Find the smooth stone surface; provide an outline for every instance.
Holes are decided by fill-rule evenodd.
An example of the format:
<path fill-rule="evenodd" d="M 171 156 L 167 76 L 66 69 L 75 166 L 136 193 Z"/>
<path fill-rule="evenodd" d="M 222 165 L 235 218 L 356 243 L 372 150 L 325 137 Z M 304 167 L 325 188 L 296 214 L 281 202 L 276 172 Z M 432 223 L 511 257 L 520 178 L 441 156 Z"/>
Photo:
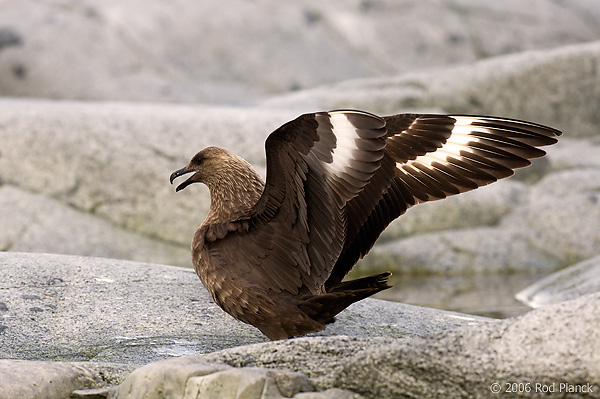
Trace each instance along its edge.
<path fill-rule="evenodd" d="M 462 230 L 450 230 L 414 236 L 379 245 L 373 249 L 369 255 L 357 265 L 356 269 L 362 273 L 391 268 L 400 272 L 435 273 L 446 274 L 478 273 L 527 272 L 553 271 L 570 264 L 565 260 L 550 257 L 543 242 L 539 247 L 530 244 L 533 237 L 527 226 L 518 221 L 517 226 L 500 228 L 494 227 L 480 227 Z"/>
<path fill-rule="evenodd" d="M 352 108 L 364 109 L 379 114 L 392 114 L 400 110 L 439 110 L 443 112 L 505 116 L 545 124 L 564 131 L 566 137 L 593 137 L 597 135 L 600 118 L 594 106 L 600 94 L 600 77 L 595 70 L 600 58 L 600 40 L 551 50 L 523 52 L 517 54 L 495 57 L 464 65 L 435 70 L 412 72 L 396 76 L 351 80 L 269 99 L 262 104 L 278 108 L 313 109 Z"/>
<path fill-rule="evenodd" d="M 204 393 L 226 398 L 272 398 L 289 397 L 296 392 L 295 399 L 318 398 L 337 399 L 356 398 L 355 392 L 370 398 L 422 397 L 439 398 L 488 397 L 496 389 L 505 397 L 547 397 L 549 388 L 561 397 L 578 398 L 598 398 L 600 381 L 599 333 L 597 326 L 600 321 L 600 292 L 577 299 L 543 307 L 517 318 L 471 325 L 448 331 L 440 331 L 426 336 L 401 339 L 333 336 L 329 337 L 309 337 L 237 347 L 205 355 L 163 360 L 137 369 L 115 387 L 105 386 L 110 382 L 103 379 L 97 365 L 48 363 L 44 362 L 0 361 L 0 374 L 26 367 L 34 373 L 40 371 L 40 386 L 50 392 L 45 373 L 59 371 L 56 376 L 61 393 L 43 396 L 47 399 L 62 398 L 70 394 L 69 381 L 85 379 L 84 385 L 101 387 L 88 390 L 76 383 L 75 397 L 100 394 L 121 398 L 179 398 L 186 394 Z M 515 380 L 523 384 L 523 392 L 508 392 Z M 313 395 L 297 392 L 310 389 L 318 391 Z"/>
<path fill-rule="evenodd" d="M 196 355 L 267 340 L 257 329 L 235 320 L 215 305 L 192 269 L 107 259 L 72 256 L 0 252 L 0 326 L 3 343 L 0 347 L 0 358 L 44 360 L 111 362 L 138 365 L 175 356 Z M 355 304 L 339 315 L 337 322 L 312 335 L 319 336 L 343 335 L 366 337 L 382 336 L 393 337 L 423 336 L 433 332 L 478 323 L 489 319 L 457 313 L 370 299 Z"/>
<path fill-rule="evenodd" d="M 234 368 L 229 366 L 195 362 L 193 358 L 180 358 L 150 364 L 140 368 L 130 374 L 118 388 L 108 396 L 112 399 L 122 399 L 179 398 L 183 399 L 202 398 L 247 399 L 263 399 L 288 398 L 293 397 L 297 392 L 312 391 L 312 386 L 306 376 L 300 373 L 260 368 Z"/>
<path fill-rule="evenodd" d="M 351 390 L 372 398 L 422 397 L 435 398 L 491 397 L 492 384 L 499 384 L 501 397 L 522 397 L 522 393 L 507 393 L 507 385 L 515 382 L 530 383 L 530 390 L 525 396 L 537 398 L 548 397 L 540 385 L 555 386 L 556 392 L 567 397 L 600 398 L 600 331 L 597 327 L 600 322 L 600 294 L 592 294 L 578 299 L 536 309 L 518 318 L 490 322 L 437 333 L 421 338 L 401 339 L 333 337 L 295 339 L 235 348 L 199 357 L 198 361 L 224 362 L 235 367 L 268 367 L 281 368 L 306 373 L 317 390 L 334 387 Z M 575 394 L 565 394 L 566 387 L 560 392 L 560 382 L 585 387 L 588 391 Z M 540 386 L 536 392 L 536 382 Z"/>
<path fill-rule="evenodd" d="M 167 179 L 170 172 L 184 165 L 196 150 L 209 145 L 223 146 L 242 155 L 264 173 L 263 141 L 271 130 L 297 115 L 293 111 L 256 108 L 225 108 L 165 105 L 58 103 L 43 101 L 20 101 L 0 99 L 0 135 L 11 145 L 0 151 L 0 182 L 9 186 L 0 192 L 0 202 L 6 205 L 0 213 L 0 223 L 12 227 L 0 233 L 1 249 L 103 256 L 190 266 L 189 244 L 209 205 L 207 189 L 198 184 L 177 195 Z M 566 202 L 573 201 L 595 214 L 593 187 L 598 168 L 592 152 L 584 151 L 579 161 L 579 152 L 588 145 L 594 146 L 592 139 L 566 141 L 564 150 L 562 138 L 557 145 L 547 148 L 549 155 L 511 178 L 474 191 L 412 208 L 385 231 L 371 258 L 357 269 L 363 274 L 372 268 L 403 272 L 426 270 L 443 272 L 556 270 L 596 254 L 594 243 L 598 233 L 591 218 Z M 560 225 L 570 230 L 569 242 L 556 243 L 555 229 Z M 548 226 L 551 221 L 559 219 L 559 225 Z M 513 248 L 514 253 L 503 250 L 505 246 Z M 543 219 L 529 216 L 543 214 Z M 126 231 L 141 235 L 139 239 Z"/>
<path fill-rule="evenodd" d="M 547 157 L 549 172 L 530 185 L 515 179 L 501 181 L 480 189 L 441 201 L 420 205 L 409 211 L 382 234 L 381 241 L 364 260 L 359 263 L 356 269 L 365 274 L 371 271 L 389 269 L 408 273 L 418 271 L 430 273 L 456 274 L 468 272 L 481 273 L 523 272 L 527 273 L 552 272 L 598 254 L 600 207 L 600 194 L 598 190 L 600 178 L 600 168 L 592 162 L 585 164 L 569 164 L 564 150 L 555 162 L 552 148 Z M 486 205 L 498 201 L 486 217 L 480 216 L 486 213 Z M 567 141 L 567 146 L 572 150 L 579 148 L 573 141 Z M 420 229 L 410 229 L 411 224 L 423 223 Z M 394 227 L 403 225 L 407 220 L 407 231 Z M 573 150 L 571 157 L 577 160 L 578 154 Z M 494 195 L 497 200 L 489 200 Z M 562 146 L 560 140 L 556 147 Z"/>
<path fill-rule="evenodd" d="M 516 294 L 516 298 L 522 302 L 534 308 L 577 298 L 595 292 L 600 292 L 600 256 L 596 256 L 552 274 L 534 283 Z"/>
<path fill-rule="evenodd" d="M 62 253 L 151 262 L 185 264 L 191 266 L 190 249 L 128 231 L 92 214 L 83 212 L 54 199 L 41 194 L 31 193 L 10 185 L 2 185 L 0 189 L 0 218 L 2 225 L 0 232 L 0 251 Z"/>
<path fill-rule="evenodd" d="M 438 67 L 537 48 L 549 48 L 598 39 L 600 8 L 596 2 L 587 0 L 554 1 L 536 0 L 523 7 L 519 0 L 484 2 L 476 0 L 438 0 L 434 7 L 419 0 L 395 1 L 332 0 L 327 2 L 312 0 L 274 3 L 267 1 L 241 3 L 228 0 L 216 3 L 174 0 L 167 3 L 155 0 L 105 1 L 81 1 L 73 3 L 50 3 L 31 0 L 4 0 L 0 5 L 0 91 L 6 95 L 69 99 L 100 100 L 169 101 L 248 103 L 268 95 L 354 78 L 386 75 Z"/>
<path fill-rule="evenodd" d="M 66 398 L 72 391 L 99 387 L 101 380 L 86 368 L 65 363 L 51 362 L 34 362 L 18 360 L 10 360 L 0 359 L 0 397 L 8 399 L 16 398 L 29 399 L 53 399 Z"/>
<path fill-rule="evenodd" d="M 379 244 L 420 234 L 458 229 L 466 229 L 476 227 L 496 225 L 514 209 L 524 203 L 527 199 L 530 186 L 514 177 L 468 192 L 437 201 L 423 203 L 407 211 L 398 221 L 391 224 L 382 234 L 378 242 Z"/>
<path fill-rule="evenodd" d="M 242 155 L 259 167 L 264 161 L 264 140 L 270 132 L 295 115 L 288 111 L 173 105 L 84 103 L 78 102 L 27 101 L 0 99 L 0 136 L 7 145 L 0 150 L 0 183 L 9 184 L 30 192 L 42 194 L 131 231 L 171 243 L 176 243 L 188 250 L 194 232 L 203 219 L 210 203 L 207 189 L 198 185 L 178 194 L 169 183 L 170 172 L 185 165 L 197 151 L 210 145 L 222 146 Z M 167 263 L 174 264 L 182 259 L 177 258 Z"/>
<path fill-rule="evenodd" d="M 63 399 L 67 398 L 74 399 L 80 398 L 95 399 L 104 398 L 113 390 L 114 386 L 121 384 L 129 374 L 137 368 L 133 365 L 110 363 L 38 361 L 7 359 L 0 359 L 0 398 L 13 399 Z M 216 367 L 211 364 L 212 369 Z"/>

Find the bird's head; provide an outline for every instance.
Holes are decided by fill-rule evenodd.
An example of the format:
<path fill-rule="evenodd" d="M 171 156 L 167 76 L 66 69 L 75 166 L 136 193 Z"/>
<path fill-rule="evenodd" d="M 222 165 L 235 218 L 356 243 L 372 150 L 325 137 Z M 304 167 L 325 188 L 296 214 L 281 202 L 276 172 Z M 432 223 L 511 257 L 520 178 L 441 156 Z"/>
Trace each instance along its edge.
<path fill-rule="evenodd" d="M 194 183 L 204 183 L 211 189 L 215 184 L 219 184 L 226 180 L 233 180 L 240 172 L 251 168 L 244 159 L 224 149 L 217 147 L 209 147 L 202 150 L 192 157 L 188 165 L 172 173 L 170 177 L 171 184 L 180 176 L 193 173 L 189 178 L 177 186 L 176 191 L 179 191 Z"/>

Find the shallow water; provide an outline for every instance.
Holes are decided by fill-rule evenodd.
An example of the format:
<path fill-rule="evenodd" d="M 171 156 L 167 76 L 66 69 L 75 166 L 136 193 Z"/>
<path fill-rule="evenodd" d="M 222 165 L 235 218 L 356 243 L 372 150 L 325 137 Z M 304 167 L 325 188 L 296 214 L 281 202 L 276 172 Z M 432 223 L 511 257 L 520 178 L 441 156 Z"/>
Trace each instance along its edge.
<path fill-rule="evenodd" d="M 515 294 L 531 284 L 543 278 L 547 274 L 494 274 L 490 275 L 447 276 L 438 275 L 432 276 L 392 276 L 391 283 L 394 288 L 378 293 L 375 298 L 466 313 L 496 318 L 506 318 L 521 315 L 532 309 L 514 298 Z"/>

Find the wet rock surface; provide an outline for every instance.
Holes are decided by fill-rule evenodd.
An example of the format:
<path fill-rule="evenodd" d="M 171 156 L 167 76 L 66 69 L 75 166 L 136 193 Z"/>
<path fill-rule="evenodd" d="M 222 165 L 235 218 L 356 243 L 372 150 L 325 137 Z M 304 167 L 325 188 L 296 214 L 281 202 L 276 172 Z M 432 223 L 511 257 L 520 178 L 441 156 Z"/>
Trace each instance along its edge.
<path fill-rule="evenodd" d="M 556 272 L 532 284 L 516 294 L 516 297 L 521 301 L 534 308 L 550 304 L 557 303 L 576 298 L 590 293 L 600 292 L 600 257 L 596 256 Z"/>

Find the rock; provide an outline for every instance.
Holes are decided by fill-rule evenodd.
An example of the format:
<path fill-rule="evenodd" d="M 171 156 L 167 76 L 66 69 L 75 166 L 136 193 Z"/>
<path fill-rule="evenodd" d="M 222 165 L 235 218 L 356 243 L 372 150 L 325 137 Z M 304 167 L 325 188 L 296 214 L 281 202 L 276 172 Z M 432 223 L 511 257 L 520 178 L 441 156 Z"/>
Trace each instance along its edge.
<path fill-rule="evenodd" d="M 1 398 L 54 399 L 68 398 L 73 391 L 89 388 L 97 388 L 101 382 L 94 374 L 84 368 L 64 363 L 52 362 L 33 362 L 18 360 L 12 360 L 0 359 L 0 394 Z"/>
<path fill-rule="evenodd" d="M 150 364 L 138 369 L 129 375 L 121 385 L 108 397 L 113 399 L 160 398 L 187 398 L 262 399 L 289 398 L 299 392 L 312 390 L 311 384 L 303 374 L 262 368 L 233 368 L 229 366 L 195 362 L 192 358 L 179 358 Z"/>
<path fill-rule="evenodd" d="M 490 322 L 437 333 L 425 337 L 399 340 L 339 337 L 303 338 L 235 348 L 199 357 L 197 361 L 225 363 L 237 367 L 270 367 L 306 373 L 316 390 L 334 387 L 350 390 L 372 398 L 420 397 L 436 398 L 488 397 L 491 389 L 498 389 L 504 397 L 547 397 L 547 390 L 554 389 L 558 395 L 586 398 L 600 397 L 600 363 L 598 345 L 600 334 L 597 326 L 600 321 L 600 294 L 593 294 L 575 300 L 540 308 L 518 318 Z M 522 384 L 523 392 L 508 392 L 513 383 Z M 578 393 L 567 394 L 568 389 L 579 389 Z"/>
<path fill-rule="evenodd" d="M 529 286 L 516 294 L 516 298 L 528 305 L 535 308 L 536 307 L 557 303 L 577 298 L 595 292 L 600 292 L 600 257 L 599 255 L 554 273 L 539 281 Z"/>
<path fill-rule="evenodd" d="M 5 326 L 0 358 L 12 358 L 40 360 L 115 362 L 131 364 L 143 364 L 168 357 L 203 353 L 252 342 L 261 342 L 265 340 L 258 331 L 234 320 L 214 304 L 193 270 L 189 269 L 107 259 L 70 256 L 15 253 L 0 253 L 0 268 L 2 275 L 2 300 L 8 310 L 2 314 L 1 324 Z"/>
<path fill-rule="evenodd" d="M 545 245 L 535 246 L 530 243 L 532 238 L 526 229 L 517 226 L 500 228 L 492 227 L 481 227 L 462 230 L 448 230 L 441 232 L 423 234 L 378 245 L 357 266 L 358 271 L 366 273 L 372 270 L 391 269 L 399 273 L 467 274 L 472 273 L 538 272 L 543 271 L 550 272 L 565 265 L 560 259 L 549 257 Z"/>
<path fill-rule="evenodd" d="M 38 389 L 49 399 L 66 397 L 97 398 L 106 394 L 121 398 L 133 398 L 163 389 L 166 394 L 210 394 L 235 398 L 329 398 L 377 397 L 382 399 L 409 396 L 450 398 L 468 396 L 499 387 L 504 396 L 517 397 L 507 391 L 513 382 L 522 383 L 528 397 L 545 397 L 544 389 L 562 393 L 567 389 L 580 390 L 568 397 L 600 397 L 595 389 L 600 383 L 599 352 L 596 347 L 600 333 L 596 327 L 600 321 L 600 293 L 536 309 L 518 318 L 480 323 L 484 319 L 438 311 L 422 312 L 413 319 L 415 308 L 393 303 L 396 312 L 371 306 L 383 301 L 372 300 L 359 302 L 369 310 L 360 312 L 364 318 L 358 321 L 366 330 L 356 336 L 317 336 L 239 346 L 202 355 L 203 351 L 166 351 L 159 346 L 138 340 L 134 345 L 146 345 L 146 352 L 154 352 L 154 356 L 135 356 L 128 346 L 113 342 L 113 359 L 127 365 L 80 362 L 70 364 L 0 360 L 0 376 L 16 383 L 0 386 L 0 396 L 9 391 L 8 397 L 36 397 L 31 387 L 9 373 L 21 376 L 33 370 Z M 188 269 L 103 259 L 48 255 L 0 253 L 3 301 L 2 322 L 6 324 L 0 358 L 44 356 L 47 360 L 81 359 L 83 344 L 59 345 L 71 339 L 76 330 L 96 340 L 94 361 L 108 361 L 106 337 L 134 332 L 149 338 L 173 338 L 172 325 L 189 340 L 201 339 L 203 326 L 188 327 L 188 318 L 201 319 L 195 311 L 180 314 L 181 304 L 189 294 Z M 433 327 L 398 339 L 371 326 L 368 319 L 384 313 L 391 328 L 402 330 L 402 325 L 390 325 L 392 317 L 405 325 L 433 322 Z M 230 321 L 225 327 L 229 337 L 244 330 L 234 330 L 236 322 Z M 161 359 L 124 377 L 130 367 Z M 53 357 L 46 346 L 61 347 Z M 126 297 L 118 284 L 128 285 Z M 167 358 L 183 354 L 196 355 L 172 359 Z M 23 339 L 15 343 L 18 330 Z M 341 322 L 350 311 L 340 314 Z M 63 275 L 65 265 L 73 266 Z M 114 389 L 106 384 L 121 384 Z M 38 328 L 37 334 L 31 332 L 32 327 Z M 193 287 L 195 295 L 203 294 Z M 88 352 L 94 351 L 88 341 Z M 143 290 L 142 298 L 135 289 Z M 43 316 L 50 313 L 51 321 Z"/>
<path fill-rule="evenodd" d="M 307 399 L 360 399 L 364 397 L 350 391 L 334 388 L 319 392 L 312 392 L 312 386 L 308 378 L 302 373 L 273 369 L 249 367 L 241 368 L 234 368 L 230 366 L 198 362 L 196 358 L 186 358 L 174 359 L 153 363 L 138 369 L 129 375 L 123 383 L 108 395 L 109 399 L 163 398 L 165 399 L 176 398 L 186 399 L 197 398 L 244 399 L 271 399 L 284 398 Z"/>
<path fill-rule="evenodd" d="M 135 368 L 134 366 L 121 364 L 82 362 L 74 362 L 68 363 L 44 361 L 31 361 L 8 359 L 0 359 L 0 398 L 53 399 L 76 398 L 98 399 L 105 398 L 111 390 L 111 386 L 120 384 Z"/>
<path fill-rule="evenodd" d="M 365 399 L 363 396 L 351 391 L 339 389 L 340 388 L 333 388 L 318 392 L 307 392 L 299 393 L 294 396 L 294 399 Z"/>
<path fill-rule="evenodd" d="M 3 344 L 0 348 L 0 358 L 12 358 L 34 360 L 105 362 L 139 365 L 171 357 L 202 354 L 236 346 L 267 341 L 259 331 L 250 326 L 235 320 L 215 305 L 192 269 L 98 258 L 58 255 L 0 252 L 1 294 L 0 326 Z M 339 315 L 337 322 L 315 336 L 343 335 L 369 337 L 377 336 L 400 337 L 425 335 L 437 331 L 478 323 L 489 319 L 479 317 L 377 300 L 363 300 Z"/>
<path fill-rule="evenodd" d="M 13 226 L 0 235 L 2 249 L 61 252 L 82 255 L 105 256 L 189 266 L 189 244 L 209 205 L 207 189 L 199 186 L 190 192 L 176 194 L 167 179 L 171 172 L 185 164 L 194 152 L 209 145 L 223 146 L 242 155 L 264 172 L 263 141 L 270 131 L 297 115 L 290 110 L 242 109 L 162 105 L 55 103 L 43 101 L 0 100 L 0 133 L 11 150 L 0 150 L 0 182 L 12 187 L 1 190 L 6 197 L 2 225 Z M 566 141 L 566 148 L 553 152 L 563 141 L 549 148 L 549 157 L 534 162 L 534 175 L 518 176 L 468 193 L 412 208 L 385 231 L 372 256 L 358 269 L 384 266 L 395 272 L 411 272 L 417 270 L 458 271 L 554 270 L 594 255 L 594 238 L 597 234 L 592 218 L 565 204 L 571 201 L 569 194 L 586 190 L 575 202 L 595 213 L 593 185 L 598 173 L 591 153 L 584 151 L 585 145 L 593 145 L 593 140 L 584 140 L 584 146 L 572 139 Z M 67 223 L 55 229 L 55 241 L 44 238 L 47 230 L 63 218 L 80 218 L 71 229 Z M 557 244 L 556 228 L 572 231 L 566 241 Z M 17 194 L 14 187 L 38 195 Z M 81 233 L 88 224 L 91 232 Z M 513 252 L 501 250 L 509 245 Z M 126 231 L 146 236 L 138 237 Z"/>
<path fill-rule="evenodd" d="M 600 230 L 597 222 L 600 218 L 600 208 L 598 204 L 600 200 L 600 168 L 581 168 L 557 172 L 549 175 L 542 180 L 532 189 L 530 194 L 531 198 L 528 203 L 515 209 L 512 213 L 502 220 L 499 227 L 504 228 L 508 226 L 519 226 L 526 236 L 529 246 L 538 250 L 554 263 L 558 262 L 561 267 L 565 267 L 598 254 L 598 242 L 600 242 Z"/>
<path fill-rule="evenodd" d="M 598 183 L 600 179 L 600 169 L 592 166 L 553 171 L 531 186 L 515 183 L 519 189 L 511 192 L 504 183 L 513 184 L 511 180 L 495 183 L 496 190 L 489 193 L 508 193 L 496 197 L 497 205 L 492 199 L 485 204 L 486 195 L 474 195 L 479 192 L 487 194 L 488 187 L 473 192 L 472 201 L 468 193 L 436 203 L 427 204 L 412 209 L 390 226 L 390 232 L 382 234 L 382 240 L 358 266 L 357 270 L 364 273 L 374 270 L 390 269 L 400 273 L 420 272 L 453 274 L 475 272 L 550 272 L 596 255 L 600 234 L 597 223 L 600 218 Z M 405 220 L 409 223 L 405 230 L 414 235 L 404 237 L 400 234 Z M 387 234 L 400 237 L 396 239 L 389 239 Z M 452 225 L 467 229 L 452 229 Z M 489 217 L 480 217 L 487 212 Z M 551 153 L 548 161 L 553 162 Z"/>
<path fill-rule="evenodd" d="M 359 108 L 380 114 L 389 114 L 408 109 L 505 116 L 542 123 L 565 131 L 567 137 L 592 137 L 597 135 L 600 118 L 594 105 L 600 94 L 600 81 L 595 69 L 600 59 L 600 41 L 542 51 L 533 51 L 497 57 L 441 70 L 412 72 L 392 78 L 386 77 L 352 80 L 270 99 L 262 104 L 274 107 L 304 109 Z"/>
<path fill-rule="evenodd" d="M 168 2 L 134 0 L 126 2 L 83 2 L 67 7 L 28 0 L 5 0 L 0 7 L 0 25 L 5 33 L 0 35 L 0 43 L 4 43 L 0 60 L 0 91 L 6 95 L 69 99 L 100 100 L 167 101 L 248 103 L 271 93 L 279 93 L 359 77 L 378 76 L 447 65 L 537 48 L 549 48 L 597 39 L 600 13 L 597 3 L 581 0 L 558 3 L 549 0 L 539 0 L 524 9 L 518 0 L 484 3 L 474 0 L 436 2 L 435 7 L 416 1 L 398 3 L 392 0 L 374 2 L 337 0 L 324 3 L 312 0 L 273 4 L 266 2 L 205 4 L 186 0 Z"/>
<path fill-rule="evenodd" d="M 295 115 L 288 111 L 271 111 L 252 109 L 215 108 L 195 106 L 75 103 L 55 103 L 47 101 L 20 101 L 0 99 L 0 135 L 7 146 L 0 149 L 0 181 L 34 193 L 46 195 L 86 213 L 90 213 L 128 230 L 189 248 L 192 236 L 208 210 L 209 200 L 206 188 L 193 189 L 191 194 L 177 195 L 169 182 L 171 172 L 186 164 L 191 156 L 204 147 L 214 145 L 225 147 L 245 157 L 259 168 L 264 162 L 264 140 L 270 132 Z"/>
<path fill-rule="evenodd" d="M 510 178 L 463 194 L 449 197 L 443 200 L 430 202 L 413 207 L 384 230 L 378 244 L 397 239 L 425 233 L 447 230 L 496 225 L 508 214 L 527 199 L 528 187 L 523 183 L 514 178 Z"/>
<path fill-rule="evenodd" d="M 549 155 L 546 159 L 551 163 L 550 168 L 556 170 L 590 168 L 600 168 L 600 159 L 597 154 L 600 152 L 600 135 L 596 134 L 588 139 L 573 139 L 568 137 L 569 131 L 567 131 L 565 136 L 561 137 L 560 144 L 546 148 Z"/>
<path fill-rule="evenodd" d="M 557 171 L 546 176 L 535 185 L 532 188 L 529 194 L 530 198 L 529 203 L 536 203 L 546 197 L 553 198 L 563 198 L 572 196 L 587 195 L 594 195 L 599 191 L 600 185 L 600 165 L 596 166 L 591 163 L 586 166 L 572 167 Z M 577 158 L 578 153 L 572 153 L 573 158 Z"/>
<path fill-rule="evenodd" d="M 0 219 L 3 227 L 0 233 L 0 249 L 4 251 L 59 253 L 130 259 L 140 261 L 151 261 L 169 264 L 191 265 L 190 252 L 187 247 L 178 246 L 142 236 L 115 226 L 105 220 L 72 208 L 56 200 L 40 194 L 29 193 L 13 186 L 0 186 Z"/>

